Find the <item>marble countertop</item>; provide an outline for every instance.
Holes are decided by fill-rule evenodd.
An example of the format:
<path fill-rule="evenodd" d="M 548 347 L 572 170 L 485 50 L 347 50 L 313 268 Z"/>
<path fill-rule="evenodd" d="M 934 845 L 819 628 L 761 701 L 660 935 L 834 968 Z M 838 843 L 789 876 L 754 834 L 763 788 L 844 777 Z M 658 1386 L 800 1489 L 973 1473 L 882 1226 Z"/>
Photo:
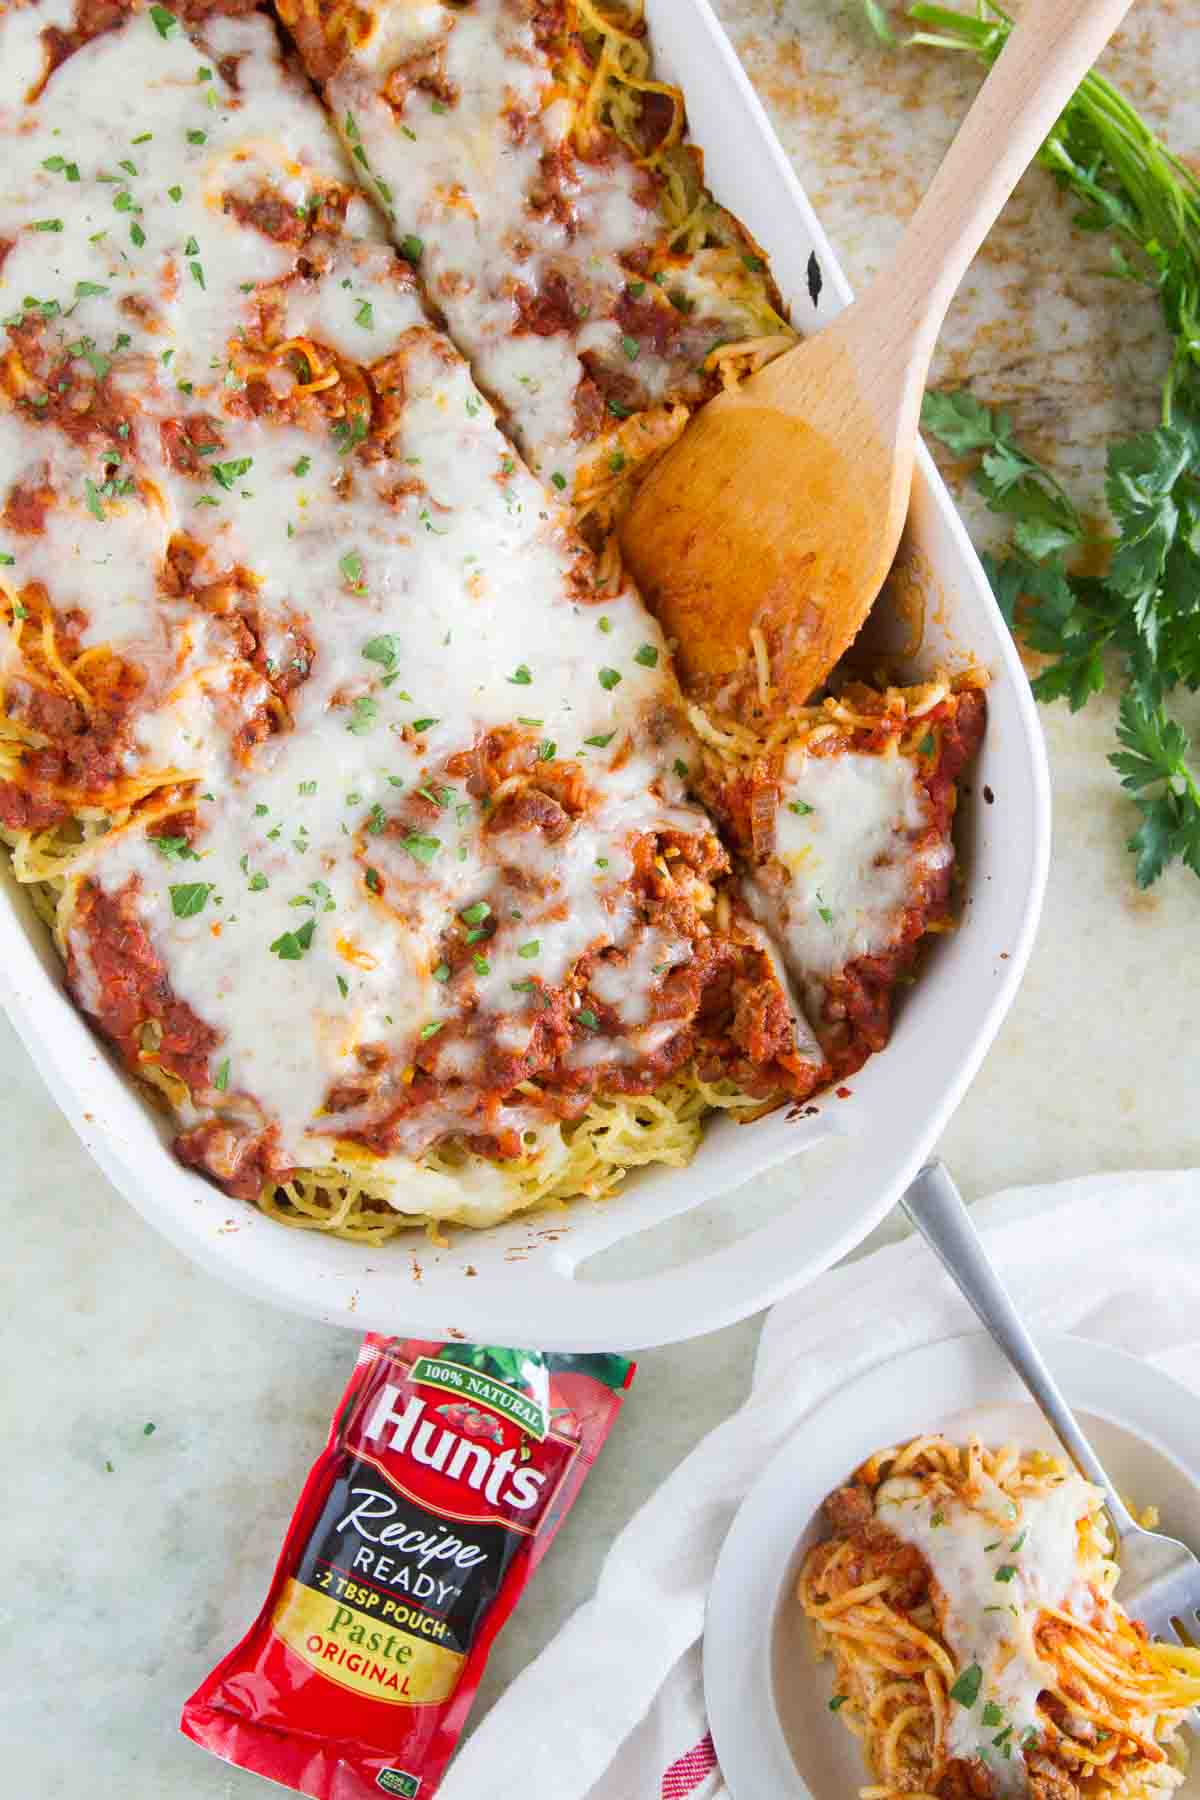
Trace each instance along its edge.
<path fill-rule="evenodd" d="M 98 1800 L 249 1800 L 267 1789 L 189 1746 L 175 1731 L 181 1701 L 259 1608 L 289 1513 L 353 1360 L 354 1339 L 241 1298 L 189 1266 L 123 1203 L 84 1154 L 8 1028 L 0 1021 L 0 1070 L 11 1153 L 0 1170 L 7 1267 L 2 1396 L 9 1579 L 0 1609 L 0 1737 L 9 1792 L 31 1800 L 74 1786 Z M 1054 858 L 1040 939 L 1018 1002 L 940 1147 L 968 1195 L 1100 1169 L 1176 1167 L 1200 1162 L 1191 989 L 1200 884 L 1179 870 L 1139 895 L 1122 844 L 1132 815 L 1105 763 L 1114 711 L 1101 701 L 1079 716 L 1045 710 L 1055 796 Z M 1070 206 L 1037 171 L 1024 180 L 956 301 L 938 353 L 934 380 L 963 380 L 1010 407 L 1025 442 L 1048 454 L 1080 496 L 1095 492 L 1105 437 L 1147 422 L 1163 342 L 1153 302 L 1102 276 L 1104 252 L 1072 227 Z M 721 11 L 854 283 L 861 285 L 888 254 L 977 83 L 967 61 L 929 53 L 885 54 L 868 34 L 855 0 L 717 0 Z M 479 1706 L 487 1707 L 589 1590 L 611 1536 L 699 1437 L 737 1405 L 747 1385 L 758 1319 L 703 1339 L 645 1354 L 623 1421 L 530 1595 L 498 1643 Z M 1200 157 L 1200 34 L 1182 30 L 1192 0 L 1139 0 L 1105 64 L 1181 153 Z M 799 1177 L 787 1167 L 767 1178 L 786 1194 Z M 963 505 L 981 540 L 991 522 Z"/>

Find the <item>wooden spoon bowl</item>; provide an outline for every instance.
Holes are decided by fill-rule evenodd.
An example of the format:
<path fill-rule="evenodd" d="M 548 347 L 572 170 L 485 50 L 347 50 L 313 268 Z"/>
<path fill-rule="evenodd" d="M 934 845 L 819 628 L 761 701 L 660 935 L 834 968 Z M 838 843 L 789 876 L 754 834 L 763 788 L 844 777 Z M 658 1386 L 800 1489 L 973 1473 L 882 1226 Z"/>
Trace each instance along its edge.
<path fill-rule="evenodd" d="M 749 718 L 800 703 L 820 684 L 860 628 L 889 570 L 907 506 L 920 386 L 908 400 L 914 416 L 912 433 L 898 433 L 891 455 L 882 423 L 864 407 L 852 358 L 838 331 L 846 312 L 827 331 L 707 404 L 689 425 L 679 447 L 656 464 L 640 488 L 622 528 L 622 545 L 631 571 L 675 647 L 680 679 L 690 695 L 728 715 Z"/>

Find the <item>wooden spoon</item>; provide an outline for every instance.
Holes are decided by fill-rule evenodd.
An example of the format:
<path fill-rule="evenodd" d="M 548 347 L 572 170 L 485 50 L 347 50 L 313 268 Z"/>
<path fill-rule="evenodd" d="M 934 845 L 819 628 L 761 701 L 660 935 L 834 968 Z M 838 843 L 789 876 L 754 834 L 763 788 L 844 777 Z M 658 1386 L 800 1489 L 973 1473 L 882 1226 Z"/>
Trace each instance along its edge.
<path fill-rule="evenodd" d="M 1130 4 L 1130 0 L 1029 0 L 889 263 L 868 291 L 820 332 L 704 406 L 640 488 L 619 532 L 626 562 L 675 647 L 682 681 L 691 694 L 731 713 L 779 713 L 804 702 L 854 640 L 894 559 L 908 506 L 921 398 L 937 333 L 962 277 L 1013 188 Z M 765 706 L 756 661 L 770 659 Z"/>

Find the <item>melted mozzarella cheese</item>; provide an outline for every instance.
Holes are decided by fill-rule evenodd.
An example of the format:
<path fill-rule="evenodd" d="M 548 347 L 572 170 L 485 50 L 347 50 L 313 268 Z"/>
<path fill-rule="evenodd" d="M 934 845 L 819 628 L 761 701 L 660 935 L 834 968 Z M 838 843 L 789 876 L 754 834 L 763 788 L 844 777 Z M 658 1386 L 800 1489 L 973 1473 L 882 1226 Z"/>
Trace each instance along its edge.
<path fill-rule="evenodd" d="M 498 398 L 532 467 L 571 486 L 577 463 L 591 452 L 594 430 L 579 431 L 575 394 L 592 358 L 618 374 L 635 375 L 646 404 L 698 393 L 696 365 L 708 343 L 751 335 L 756 327 L 741 307 L 693 265 L 678 295 L 714 325 L 704 345 L 663 357 L 632 339 L 614 314 L 638 267 L 638 255 L 662 235 L 653 180 L 617 142 L 595 161 L 575 157 L 571 144 L 572 109 L 563 101 L 549 53 L 539 43 L 531 9 L 501 0 L 474 0 L 470 6 L 439 4 L 375 8 L 368 30 L 325 84 L 325 93 L 366 191 L 385 202 L 395 239 L 402 249 L 418 241 L 422 276 L 483 386 Z M 518 288 L 527 300 L 569 292 L 574 314 L 537 330 L 522 321 Z M 302 49 L 319 77 L 325 46 L 307 40 L 303 17 L 296 25 Z"/>
<path fill-rule="evenodd" d="M 777 935 L 792 973 L 803 982 L 820 982 L 856 958 L 880 954 L 897 943 L 907 909 L 929 876 L 946 867 L 954 856 L 949 838 L 931 831 L 929 801 L 912 758 L 853 752 L 823 756 L 792 750 L 784 768 L 775 820 L 774 860 L 745 885 L 746 898 L 756 917 Z"/>
<path fill-rule="evenodd" d="M 929 1494 L 922 1483 L 903 1475 L 882 1483 L 876 1498 L 876 1517 L 897 1537 L 921 1550 L 932 1574 L 940 1629 L 961 1674 L 976 1666 L 980 1671 L 979 1691 L 970 1706 L 951 1700 L 947 1724 L 947 1754 L 961 1759 L 983 1758 L 1001 1793 L 1019 1792 L 1026 1786 L 1022 1740 L 1028 1732 L 1042 1733 L 1036 1710 L 1039 1693 L 1056 1678 L 1038 1654 L 1033 1633 L 1040 1609 L 1054 1607 L 1088 1623 L 1098 1611 L 1080 1547 L 1080 1523 L 1097 1510 L 1103 1496 L 1073 1471 L 1059 1483 L 1014 1503 L 986 1476 L 977 1504 Z"/>
<path fill-rule="evenodd" d="M 35 463 L 55 492 L 41 535 L 7 535 L 13 583 L 43 581 L 56 607 L 86 614 L 82 644 L 115 647 L 148 676 L 124 754 L 128 772 L 179 770 L 198 781 L 193 845 L 127 828 L 95 841 L 78 868 L 111 896 L 128 891 L 174 991 L 217 1034 L 209 1092 L 195 1095 L 190 1120 L 220 1112 L 275 1124 L 281 1157 L 303 1167 L 354 1157 L 339 1134 L 372 1129 L 399 1105 L 417 1043 L 450 1087 L 392 1133 L 396 1204 L 428 1211 L 443 1180 L 405 1162 L 469 1122 L 487 1039 L 518 1056 L 531 1040 L 539 982 L 554 988 L 588 951 L 616 951 L 627 974 L 615 1007 L 622 1023 L 643 1024 L 649 1004 L 635 988 L 688 950 L 645 930 L 629 892 L 632 840 L 642 832 L 708 833 L 708 819 L 684 799 L 676 692 L 661 634 L 629 588 L 588 604 L 587 570 L 564 507 L 516 460 L 461 358 L 429 324 L 409 274 L 370 238 L 318 239 L 303 280 L 292 277 L 296 249 L 265 237 L 224 203 L 231 193 L 252 204 L 265 185 L 294 205 L 345 171 L 313 103 L 281 67 L 265 20 L 211 20 L 197 43 L 140 15 L 73 54 L 47 85 L 0 192 L 0 234 L 15 242 L 3 272 L 8 293 L 62 299 L 45 326 L 65 344 L 85 334 L 136 410 L 121 459 L 140 487 L 90 507 L 85 483 L 103 475 L 95 448 L 74 446 L 55 425 L 0 411 L 0 493 Z M 301 428 L 242 403 L 243 332 L 253 335 L 264 285 L 273 288 L 279 333 L 386 369 L 399 398 L 386 457 L 349 459 L 335 433 Z M 535 830 L 490 831 L 478 796 L 444 767 L 495 728 L 518 732 L 550 762 L 579 762 L 587 804 L 547 841 Z M 236 656 L 220 593 L 248 588 L 269 675 L 296 661 L 287 727 L 245 747 L 238 729 L 273 697 L 265 675 Z M 206 414 L 220 437 L 196 474 L 170 465 L 159 425 Z M 442 942 L 466 909 L 482 907 L 492 936 L 450 977 Z M 326 1112 L 330 1090 L 362 1080 L 364 1046 L 387 1065 L 367 1100 Z M 102 997 L 85 929 L 69 933 L 80 998 L 98 1012 Z M 165 552 L 177 536 L 190 546 L 190 590 L 175 598 L 160 589 Z M 533 1106 L 508 1106 L 491 1125 L 554 1144 Z M 421 789 L 439 808 L 417 831 L 392 824 Z M 43 169 L 48 145 L 68 139 L 79 182 Z M 37 234 L 27 224 L 53 203 L 63 231 Z M 138 93 L 137 109 L 114 117 L 113 92 Z M 499 1192 L 484 1180 L 471 1202 L 485 1214 Z M 224 56 L 237 56 L 236 89 L 216 69 Z M 147 240 L 131 247 L 131 218 Z"/>

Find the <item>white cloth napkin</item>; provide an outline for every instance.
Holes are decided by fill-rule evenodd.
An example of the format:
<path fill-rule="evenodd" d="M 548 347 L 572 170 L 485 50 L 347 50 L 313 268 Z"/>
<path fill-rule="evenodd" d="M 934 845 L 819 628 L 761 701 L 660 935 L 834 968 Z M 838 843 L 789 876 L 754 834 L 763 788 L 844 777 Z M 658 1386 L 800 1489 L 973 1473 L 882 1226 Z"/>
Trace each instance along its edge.
<path fill-rule="evenodd" d="M 973 1315 L 922 1241 L 911 1239 L 830 1272 L 771 1311 L 761 1339 L 751 1394 L 741 1409 L 699 1444 L 617 1538 L 604 1565 L 597 1590 L 523 1674 L 464 1746 L 441 1791 L 440 1800 L 494 1800 L 519 1793 L 523 1800 L 728 1800 L 707 1732 L 699 1657 L 705 1602 L 719 1550 L 739 1503 L 780 1444 L 811 1409 L 845 1381 L 903 1352 L 978 1325 Z M 988 1249 L 1032 1328 L 1069 1331 L 1141 1355 L 1200 1390 L 1200 1172 L 1098 1176 L 1043 1187 L 1009 1190 L 971 1209 Z"/>

